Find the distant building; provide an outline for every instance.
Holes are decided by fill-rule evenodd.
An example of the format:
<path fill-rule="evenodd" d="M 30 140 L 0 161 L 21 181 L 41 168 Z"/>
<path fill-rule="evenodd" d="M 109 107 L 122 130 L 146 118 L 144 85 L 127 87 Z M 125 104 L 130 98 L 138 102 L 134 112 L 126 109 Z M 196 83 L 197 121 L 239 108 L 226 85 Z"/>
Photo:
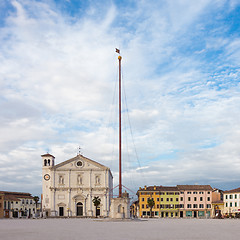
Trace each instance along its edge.
<path fill-rule="evenodd" d="M 135 201 L 131 204 L 130 209 L 130 216 L 134 218 L 139 217 L 139 201 L 137 201 L 139 200 Z"/>
<path fill-rule="evenodd" d="M 153 198 L 155 203 L 155 205 L 152 210 L 153 214 L 153 217 L 179 217 L 179 191 L 177 187 L 152 186 L 147 187 L 146 185 L 144 188 L 139 188 L 138 192 L 137 192 L 139 204 L 139 216 L 142 217 L 150 217 L 150 209 L 147 202 L 149 198 Z"/>
<path fill-rule="evenodd" d="M 155 205 L 152 210 L 154 217 L 158 217 L 165 218 L 165 217 L 172 218 L 184 217 L 195 218 L 204 218 L 212 216 L 212 187 L 209 185 L 178 185 L 173 187 L 161 186 L 145 186 L 144 188 L 140 188 L 137 192 L 139 204 L 139 217 L 150 217 L 150 210 L 148 204 L 147 205 L 148 198 L 154 198 Z"/>
<path fill-rule="evenodd" d="M 45 154 L 41 156 L 42 158 L 42 206 L 43 216 L 80 216 L 94 216 L 98 215 L 108 217 L 110 210 L 110 198 L 112 197 L 113 181 L 112 173 L 109 168 L 103 165 L 81 155 L 80 154 L 75 157 L 56 165 L 54 163 L 55 157 L 50 154 Z M 99 197 L 101 200 L 100 206 L 96 209 L 92 201 L 93 201 L 94 197 Z"/>
<path fill-rule="evenodd" d="M 215 218 L 222 218 L 222 217 L 224 210 L 223 193 L 223 191 L 219 189 L 215 188 L 214 188 L 212 192 L 212 217 Z"/>
<path fill-rule="evenodd" d="M 10 218 L 14 217 L 15 218 L 30 217 L 34 217 L 39 210 L 40 206 L 40 203 L 36 206 L 35 202 L 33 198 L 30 193 L 14 192 L 0 191 L 0 218 Z"/>
<path fill-rule="evenodd" d="M 199 218 L 206 218 L 211 217 L 212 199 L 212 187 L 209 185 L 177 185 L 178 190 L 179 188 L 180 194 L 180 202 L 179 200 L 180 207 L 179 212 L 180 210 L 180 217 Z"/>
<path fill-rule="evenodd" d="M 224 206 L 224 214 L 226 215 L 235 216 L 240 215 L 240 188 L 236 188 L 238 189 L 234 189 L 226 191 L 223 192 Z"/>

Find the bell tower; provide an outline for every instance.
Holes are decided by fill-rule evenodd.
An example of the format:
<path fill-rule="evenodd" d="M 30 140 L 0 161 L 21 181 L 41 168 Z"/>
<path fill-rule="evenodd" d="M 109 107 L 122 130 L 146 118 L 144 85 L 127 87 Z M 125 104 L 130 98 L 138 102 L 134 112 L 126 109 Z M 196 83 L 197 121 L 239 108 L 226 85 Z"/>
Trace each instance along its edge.
<path fill-rule="evenodd" d="M 42 206 L 43 216 L 50 216 L 51 212 L 51 205 L 52 201 L 51 196 L 51 191 L 50 189 L 53 183 L 53 174 L 52 168 L 54 167 L 54 163 L 55 157 L 52 155 L 48 153 L 47 154 L 41 155 L 42 159 Z"/>
<path fill-rule="evenodd" d="M 55 157 L 52 155 L 48 153 L 47 154 L 41 155 L 42 159 L 42 164 L 43 168 L 46 167 L 53 167 L 54 165 L 54 161 Z"/>

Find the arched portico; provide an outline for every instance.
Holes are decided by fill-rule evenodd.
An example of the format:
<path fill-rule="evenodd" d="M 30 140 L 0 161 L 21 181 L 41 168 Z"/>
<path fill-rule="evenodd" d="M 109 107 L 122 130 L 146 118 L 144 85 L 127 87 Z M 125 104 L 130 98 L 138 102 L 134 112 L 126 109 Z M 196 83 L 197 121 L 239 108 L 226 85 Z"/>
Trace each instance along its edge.
<path fill-rule="evenodd" d="M 86 203 L 87 197 L 82 194 L 77 194 L 79 195 L 75 195 L 72 199 L 74 202 L 75 209 L 74 212 L 75 217 L 76 216 L 87 216 L 86 211 Z"/>

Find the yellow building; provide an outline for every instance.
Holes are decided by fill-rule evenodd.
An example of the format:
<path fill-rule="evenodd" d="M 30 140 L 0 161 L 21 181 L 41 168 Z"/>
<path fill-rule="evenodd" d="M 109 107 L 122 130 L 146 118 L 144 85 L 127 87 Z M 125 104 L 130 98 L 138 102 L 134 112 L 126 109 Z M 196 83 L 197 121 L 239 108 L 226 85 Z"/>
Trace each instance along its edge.
<path fill-rule="evenodd" d="M 149 198 L 153 198 L 155 203 L 154 207 L 152 209 L 152 216 L 155 217 L 179 217 L 179 191 L 177 187 L 152 186 L 147 187 L 146 185 L 144 188 L 139 188 L 138 192 L 137 192 L 139 204 L 139 216 L 142 217 L 150 217 L 150 209 L 148 205 L 148 200 Z"/>

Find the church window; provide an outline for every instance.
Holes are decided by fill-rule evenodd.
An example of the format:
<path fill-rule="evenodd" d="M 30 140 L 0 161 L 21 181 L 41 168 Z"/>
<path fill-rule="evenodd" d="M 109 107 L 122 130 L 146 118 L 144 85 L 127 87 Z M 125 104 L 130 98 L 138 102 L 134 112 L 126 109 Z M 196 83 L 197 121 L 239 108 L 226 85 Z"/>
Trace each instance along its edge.
<path fill-rule="evenodd" d="M 50 166 L 50 159 L 48 159 L 48 166 Z"/>
<path fill-rule="evenodd" d="M 77 161 L 76 164 L 77 167 L 82 167 L 83 166 L 83 162 L 81 161 Z"/>
<path fill-rule="evenodd" d="M 44 162 L 44 166 L 47 166 L 47 160 L 45 158 Z"/>

